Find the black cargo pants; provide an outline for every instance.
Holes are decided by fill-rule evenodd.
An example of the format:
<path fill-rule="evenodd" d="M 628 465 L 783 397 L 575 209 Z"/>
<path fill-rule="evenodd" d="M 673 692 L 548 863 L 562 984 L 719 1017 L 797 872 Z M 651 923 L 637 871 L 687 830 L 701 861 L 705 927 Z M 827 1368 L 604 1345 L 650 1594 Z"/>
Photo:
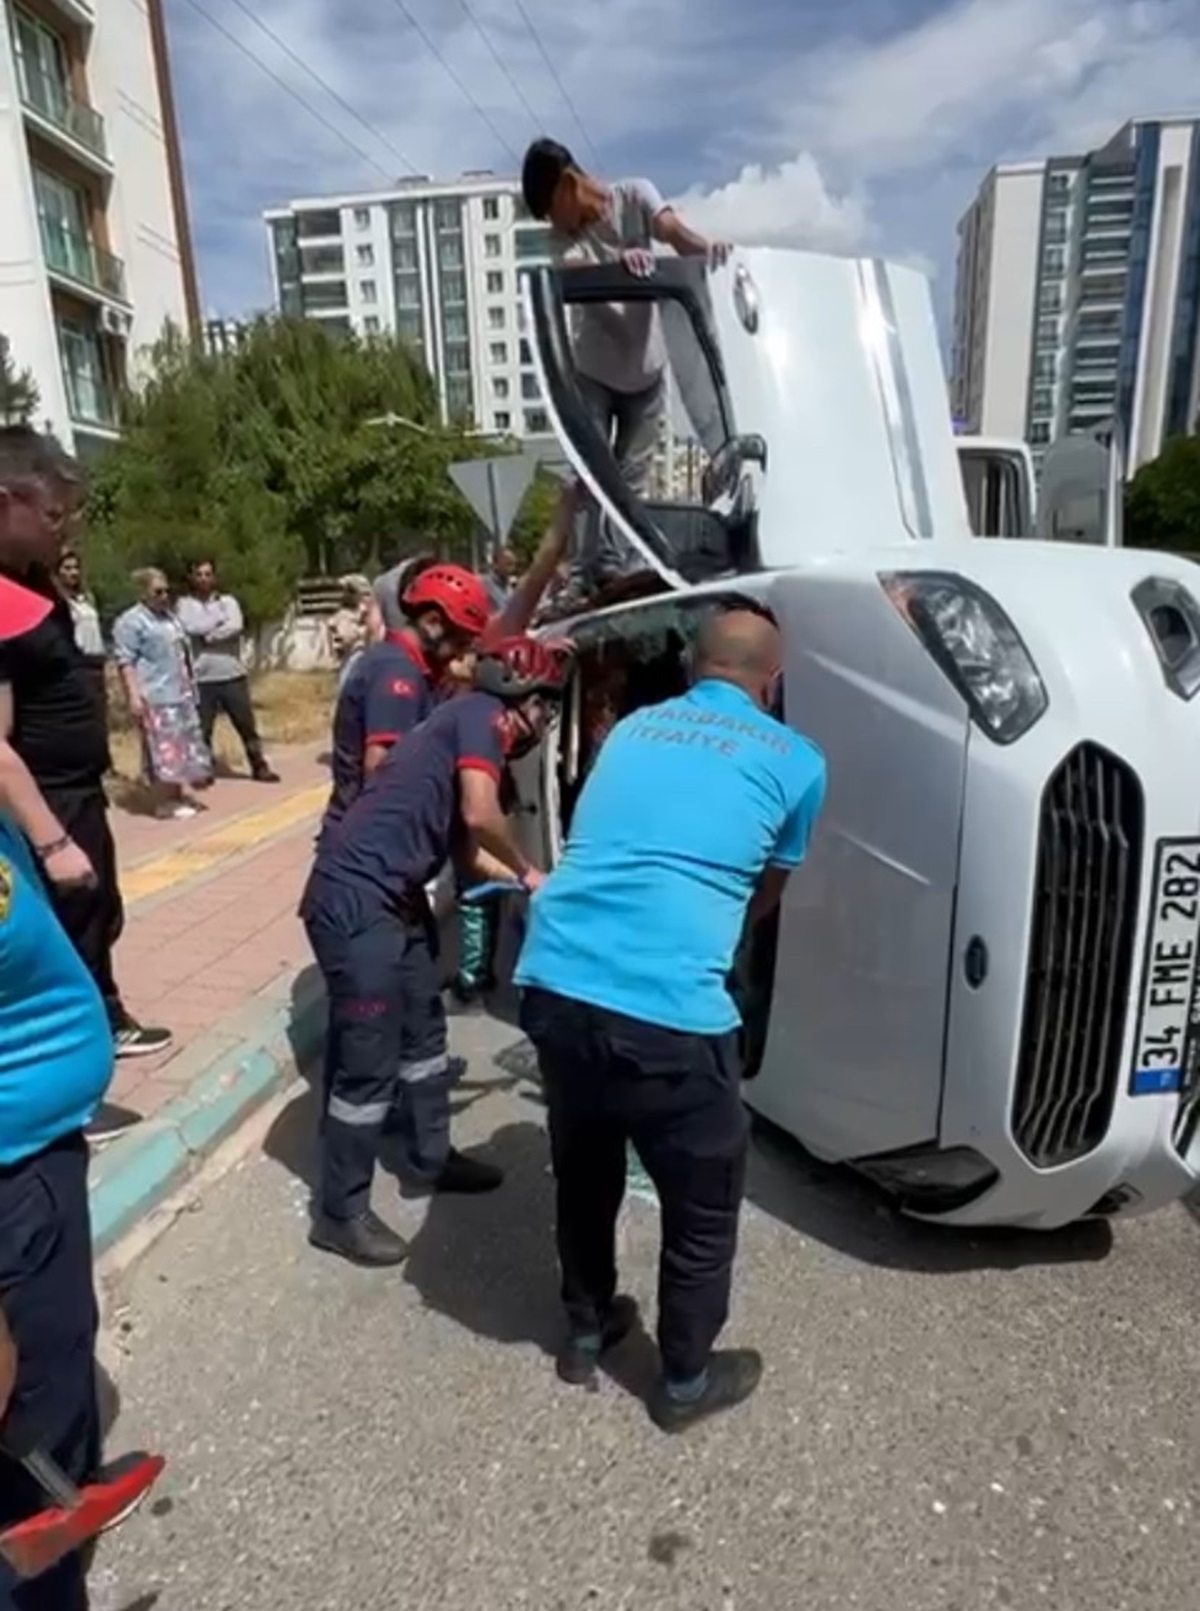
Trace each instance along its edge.
<path fill-rule="evenodd" d="M 691 1381 L 702 1373 L 728 1314 L 749 1128 L 741 1098 L 735 1034 L 711 1037 L 676 1032 L 536 988 L 524 992 L 520 1022 L 536 1048 L 547 1097 L 551 1148 L 557 1188 L 557 1236 L 564 1302 L 574 1334 L 599 1333 L 603 1314 L 616 1292 L 615 1231 L 625 1188 L 627 1143 L 632 1143 L 659 1195 L 661 1214 L 658 1338 L 664 1374 L 669 1381 Z"/>
<path fill-rule="evenodd" d="M 320 879 L 311 879 L 301 913 L 326 987 L 329 1014 L 325 1054 L 320 1210 L 333 1219 L 354 1219 L 368 1208 L 374 1169 L 386 1126 L 399 1139 L 401 1170 L 412 1180 L 434 1183 L 444 1166 L 450 1151 L 450 1096 L 454 1073 L 447 1052 L 446 1016 L 441 991 L 436 922 L 422 893 L 405 913 L 377 906 L 357 914 L 335 906 L 322 908 Z"/>

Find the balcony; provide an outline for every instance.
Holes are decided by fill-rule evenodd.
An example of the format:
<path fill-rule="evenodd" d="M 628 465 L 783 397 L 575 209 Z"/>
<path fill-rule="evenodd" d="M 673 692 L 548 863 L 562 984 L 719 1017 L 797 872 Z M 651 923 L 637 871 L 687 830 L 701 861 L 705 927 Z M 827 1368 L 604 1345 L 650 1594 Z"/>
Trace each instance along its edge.
<path fill-rule="evenodd" d="M 20 95 L 22 104 L 33 125 L 46 137 L 58 144 L 65 144 L 75 154 L 106 174 L 111 172 L 111 163 L 108 156 L 103 118 L 91 107 L 74 96 L 65 84 L 49 74 L 22 64 L 19 69 Z"/>
<path fill-rule="evenodd" d="M 83 288 L 105 300 L 112 300 L 128 306 L 124 263 L 121 259 L 101 249 L 77 233 L 50 225 L 44 217 L 41 221 L 41 236 L 47 271 L 52 278 L 65 282 L 73 289 Z"/>
<path fill-rule="evenodd" d="M 73 319 L 59 319 L 57 329 L 58 341 L 68 413 L 74 427 L 80 431 L 108 438 L 117 436 L 120 426 L 120 409 L 117 388 L 113 385 L 108 357 L 98 332 L 92 325 Z"/>

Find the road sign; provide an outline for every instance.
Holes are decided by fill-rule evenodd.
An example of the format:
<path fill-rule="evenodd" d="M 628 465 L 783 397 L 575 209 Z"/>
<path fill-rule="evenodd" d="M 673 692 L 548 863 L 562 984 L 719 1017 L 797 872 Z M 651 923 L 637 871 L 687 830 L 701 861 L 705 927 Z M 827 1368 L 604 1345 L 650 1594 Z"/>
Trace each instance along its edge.
<path fill-rule="evenodd" d="M 449 465 L 450 476 L 482 521 L 496 544 L 504 543 L 538 465 L 540 454 L 527 452 L 461 461 Z"/>

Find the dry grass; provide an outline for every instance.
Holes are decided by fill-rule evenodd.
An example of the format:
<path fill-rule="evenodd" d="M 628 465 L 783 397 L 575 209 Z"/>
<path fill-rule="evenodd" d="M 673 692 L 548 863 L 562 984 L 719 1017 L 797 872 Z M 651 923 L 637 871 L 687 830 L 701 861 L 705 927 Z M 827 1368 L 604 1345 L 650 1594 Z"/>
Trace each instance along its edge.
<path fill-rule="evenodd" d="M 300 672 L 274 671 L 251 675 L 251 689 L 260 731 L 267 746 L 319 742 L 329 736 L 336 686 L 336 673 L 325 671 Z M 129 718 L 125 703 L 114 676 L 110 674 L 109 697 L 111 747 L 119 794 L 127 791 L 139 779 L 141 760 L 139 737 Z M 213 744 L 218 769 L 244 770 L 245 762 L 241 746 L 228 721 L 219 718 Z"/>

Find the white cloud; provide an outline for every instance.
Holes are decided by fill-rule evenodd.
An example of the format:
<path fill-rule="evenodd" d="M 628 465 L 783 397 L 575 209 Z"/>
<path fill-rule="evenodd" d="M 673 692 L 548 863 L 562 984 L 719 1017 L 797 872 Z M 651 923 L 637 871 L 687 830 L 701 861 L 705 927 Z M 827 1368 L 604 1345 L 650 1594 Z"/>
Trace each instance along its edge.
<path fill-rule="evenodd" d="M 694 185 L 677 199 L 681 211 L 690 223 L 717 239 L 735 239 L 743 245 L 789 246 L 840 252 L 850 251 L 864 242 L 868 229 L 867 213 L 859 197 L 834 195 L 828 188 L 815 158 L 807 152 L 772 168 L 748 163 L 731 182 L 708 190 Z"/>
<path fill-rule="evenodd" d="M 1195 0 L 948 0 L 904 0 L 849 0 L 840 8 L 817 7 L 815 0 L 611 0 L 603 9 L 583 0 L 522 0 L 537 39 L 511 0 L 470 0 L 470 9 L 415 0 L 261 0 L 251 7 L 360 112 L 376 133 L 363 128 L 271 44 L 231 0 L 202 3 L 377 164 L 356 155 L 219 36 L 182 0 L 168 2 L 207 301 L 230 313 L 264 300 L 262 208 L 295 197 L 379 184 L 405 164 L 442 176 L 480 165 L 510 172 L 534 133 L 555 132 L 606 173 L 645 173 L 674 195 L 698 227 L 745 241 L 851 249 L 864 243 L 901 257 L 930 259 L 947 287 L 956 218 L 994 161 L 1094 145 L 1135 114 L 1200 109 L 1200 13 Z M 405 21 L 404 6 L 418 19 L 486 115 L 475 110 Z M 547 55 L 581 115 L 592 144 L 577 129 L 546 62 Z M 483 26 L 508 72 L 501 71 L 471 17 Z"/>

